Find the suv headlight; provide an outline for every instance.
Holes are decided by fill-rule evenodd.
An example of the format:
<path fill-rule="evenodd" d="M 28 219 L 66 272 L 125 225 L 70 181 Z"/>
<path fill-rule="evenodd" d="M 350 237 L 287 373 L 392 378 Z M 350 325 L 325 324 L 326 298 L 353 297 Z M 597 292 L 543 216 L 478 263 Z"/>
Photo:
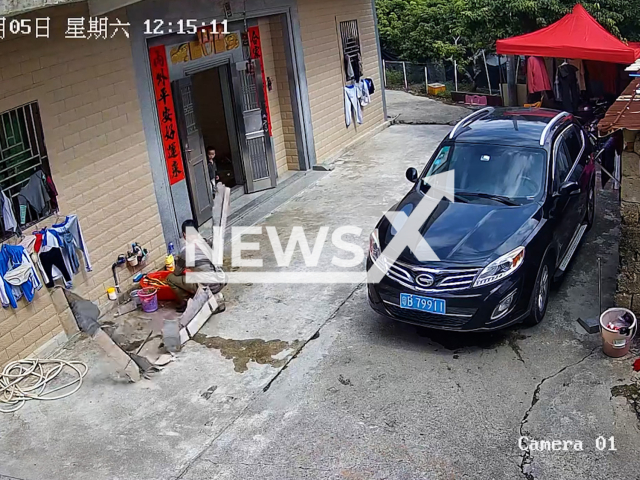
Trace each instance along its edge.
<path fill-rule="evenodd" d="M 474 282 L 474 287 L 483 286 L 500 280 L 508 276 L 518 269 L 523 262 L 524 259 L 525 247 L 518 247 L 512 251 L 498 258 L 483 269 Z"/>
<path fill-rule="evenodd" d="M 381 254 L 381 251 L 378 233 L 378 229 L 376 227 L 373 231 L 370 236 L 370 245 L 369 252 L 371 260 L 375 263 L 379 258 Z"/>

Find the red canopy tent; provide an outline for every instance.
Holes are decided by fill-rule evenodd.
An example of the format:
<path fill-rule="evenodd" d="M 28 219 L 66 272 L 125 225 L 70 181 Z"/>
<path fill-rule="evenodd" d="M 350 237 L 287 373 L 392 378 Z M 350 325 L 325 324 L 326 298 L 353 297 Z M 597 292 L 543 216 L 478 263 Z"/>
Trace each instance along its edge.
<path fill-rule="evenodd" d="M 611 34 L 603 27 L 586 11 L 582 5 L 576 4 L 571 13 L 549 26 L 537 31 L 527 34 L 497 41 L 497 54 L 520 55 L 591 60 L 614 63 L 630 64 L 640 57 L 640 49 L 635 45 L 628 45 Z"/>

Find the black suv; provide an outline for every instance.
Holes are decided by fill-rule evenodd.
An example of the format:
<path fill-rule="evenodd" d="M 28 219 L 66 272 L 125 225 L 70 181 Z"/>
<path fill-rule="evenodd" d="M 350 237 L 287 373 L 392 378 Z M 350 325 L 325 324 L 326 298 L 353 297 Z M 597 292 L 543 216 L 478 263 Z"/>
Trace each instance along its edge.
<path fill-rule="evenodd" d="M 564 273 L 583 236 L 593 223 L 595 214 L 595 170 L 591 142 L 576 119 L 568 113 L 545 109 L 497 108 L 488 107 L 475 112 L 457 124 L 440 145 L 420 174 L 412 167 L 407 172 L 407 177 L 414 185 L 406 196 L 392 210 L 409 215 L 429 190 L 428 177 L 455 169 L 455 202 L 443 198 L 419 231 L 440 261 L 420 262 L 409 247 L 393 262 L 385 258 L 385 248 L 399 230 L 384 216 L 371 235 L 367 269 L 379 269 L 386 273 L 380 282 L 368 284 L 369 301 L 374 310 L 393 319 L 438 329 L 469 331 L 482 331 L 499 329 L 518 322 L 537 325 L 545 315 L 551 282 Z"/>

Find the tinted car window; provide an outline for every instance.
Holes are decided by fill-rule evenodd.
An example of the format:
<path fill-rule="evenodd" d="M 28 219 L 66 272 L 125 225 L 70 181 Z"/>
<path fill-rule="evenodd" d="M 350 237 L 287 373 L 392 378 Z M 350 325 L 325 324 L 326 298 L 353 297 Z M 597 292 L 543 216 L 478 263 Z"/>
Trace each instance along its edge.
<path fill-rule="evenodd" d="M 572 126 L 568 129 L 567 129 L 563 135 L 571 158 L 571 164 L 577 160 L 579 154 L 582 149 L 583 143 L 581 135 L 579 130 L 574 126 Z"/>
<path fill-rule="evenodd" d="M 433 175 L 451 170 L 455 170 L 455 185 L 456 191 L 497 195 L 513 198 L 534 198 L 541 194 L 544 188 L 546 172 L 546 153 L 544 149 L 484 144 L 459 143 L 454 145 L 447 145 L 442 147 L 429 167 L 421 184 L 425 184 L 424 178 Z"/>
<path fill-rule="evenodd" d="M 566 145 L 562 138 L 560 138 L 556 145 L 554 178 L 554 188 L 557 190 L 562 182 L 566 179 L 571 167 L 571 162 Z"/>

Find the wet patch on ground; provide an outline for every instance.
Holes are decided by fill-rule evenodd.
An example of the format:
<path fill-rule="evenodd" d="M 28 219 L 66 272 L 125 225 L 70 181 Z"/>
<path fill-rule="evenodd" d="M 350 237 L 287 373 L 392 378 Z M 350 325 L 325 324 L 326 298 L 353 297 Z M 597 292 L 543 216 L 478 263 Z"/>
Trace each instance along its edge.
<path fill-rule="evenodd" d="M 194 336 L 193 340 L 198 343 L 209 348 L 217 349 L 226 359 L 233 360 L 234 366 L 234 370 L 239 373 L 247 372 L 249 361 L 253 361 L 259 364 L 268 364 L 276 368 L 281 368 L 287 363 L 287 355 L 283 358 L 275 358 L 277 355 L 286 350 L 296 351 L 302 344 L 300 341 L 288 342 L 280 340 L 271 340 L 267 341 L 260 339 L 234 340 L 215 336 L 211 337 L 199 333 Z"/>

